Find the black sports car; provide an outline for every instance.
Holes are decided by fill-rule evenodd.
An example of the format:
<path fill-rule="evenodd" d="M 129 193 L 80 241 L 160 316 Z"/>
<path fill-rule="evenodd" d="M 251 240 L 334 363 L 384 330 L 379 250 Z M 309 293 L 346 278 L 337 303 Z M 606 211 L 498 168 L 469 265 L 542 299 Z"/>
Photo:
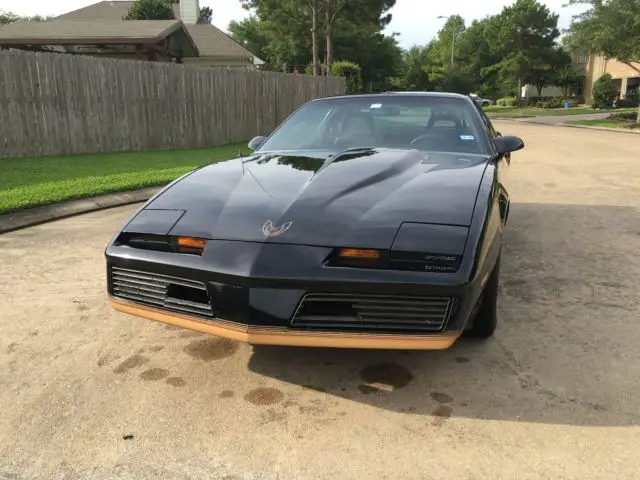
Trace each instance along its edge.
<path fill-rule="evenodd" d="M 106 249 L 108 290 L 113 307 L 124 313 L 253 344 L 404 349 L 442 349 L 450 347 L 462 333 L 489 338 L 496 326 L 496 305 L 503 229 L 510 211 L 506 180 L 512 152 L 525 147 L 518 137 L 501 136 L 472 98 L 454 94 L 404 92 L 326 98 L 305 103 L 268 137 L 255 137 L 249 144 L 254 154 L 202 167 L 180 177 L 148 201 L 119 231 Z"/>

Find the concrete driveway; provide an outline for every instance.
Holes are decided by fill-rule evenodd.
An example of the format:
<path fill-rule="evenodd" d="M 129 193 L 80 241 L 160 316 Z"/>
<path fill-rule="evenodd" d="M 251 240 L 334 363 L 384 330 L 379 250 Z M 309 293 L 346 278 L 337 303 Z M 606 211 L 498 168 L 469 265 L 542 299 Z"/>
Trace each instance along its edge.
<path fill-rule="evenodd" d="M 393 352 L 249 347 L 114 313 L 106 304 L 103 250 L 113 233 L 136 207 L 117 208 L 0 235 L 0 479 L 428 479 L 636 479 L 640 470 L 640 213 L 640 174 L 636 136 L 496 121 L 501 132 L 523 136 L 528 149 L 513 156 L 513 207 L 504 249 L 499 307 L 501 323 L 494 339 L 484 343 L 463 341 L 444 352 Z"/>

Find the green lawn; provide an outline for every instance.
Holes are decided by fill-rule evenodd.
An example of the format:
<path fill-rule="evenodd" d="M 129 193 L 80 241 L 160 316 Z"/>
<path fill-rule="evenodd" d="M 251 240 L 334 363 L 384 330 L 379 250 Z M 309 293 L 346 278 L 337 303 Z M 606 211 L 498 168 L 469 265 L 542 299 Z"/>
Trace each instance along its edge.
<path fill-rule="evenodd" d="M 544 109 L 529 107 L 522 108 L 514 107 L 507 107 L 492 106 L 483 108 L 490 118 L 527 118 L 537 116 L 554 116 L 577 115 L 599 113 L 607 113 L 607 110 L 598 110 L 586 107 L 579 107 L 567 109 L 563 108 L 553 109 Z M 629 109 L 618 109 L 614 111 L 617 113 L 631 112 L 637 110 L 633 108 Z"/>
<path fill-rule="evenodd" d="M 246 143 L 201 149 L 164 151 L 155 151 L 58 156 L 0 159 L 0 214 L 67 200 L 89 197 L 109 193 L 163 185 L 198 166 L 235 157 L 239 152 L 248 153 Z"/>
<path fill-rule="evenodd" d="M 611 119 L 601 119 L 597 120 L 572 120 L 565 123 L 575 125 L 590 126 L 594 126 L 612 128 L 640 128 L 640 124 L 635 124 L 631 122 L 623 120 Z"/>

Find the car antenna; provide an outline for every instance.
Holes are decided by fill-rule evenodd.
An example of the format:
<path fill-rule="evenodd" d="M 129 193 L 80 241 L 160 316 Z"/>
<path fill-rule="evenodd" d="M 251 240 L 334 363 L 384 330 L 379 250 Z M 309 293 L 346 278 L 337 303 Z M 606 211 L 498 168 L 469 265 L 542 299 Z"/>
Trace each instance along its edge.
<path fill-rule="evenodd" d="M 241 163 L 243 174 L 245 173 L 244 163 L 243 156 L 241 150 L 238 150 L 237 158 L 241 159 Z"/>

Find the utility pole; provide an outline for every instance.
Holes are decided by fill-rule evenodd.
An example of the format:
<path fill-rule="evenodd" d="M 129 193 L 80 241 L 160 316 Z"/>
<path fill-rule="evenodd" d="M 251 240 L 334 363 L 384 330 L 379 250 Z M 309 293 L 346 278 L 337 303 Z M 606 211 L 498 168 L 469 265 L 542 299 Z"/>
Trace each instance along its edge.
<path fill-rule="evenodd" d="M 456 29 L 457 25 L 453 24 L 452 25 L 452 41 L 451 54 L 450 67 L 453 68 L 454 64 L 455 41 L 456 33 Z M 451 18 L 451 16 L 439 16 L 436 18 L 441 19 L 447 19 L 447 20 Z"/>

